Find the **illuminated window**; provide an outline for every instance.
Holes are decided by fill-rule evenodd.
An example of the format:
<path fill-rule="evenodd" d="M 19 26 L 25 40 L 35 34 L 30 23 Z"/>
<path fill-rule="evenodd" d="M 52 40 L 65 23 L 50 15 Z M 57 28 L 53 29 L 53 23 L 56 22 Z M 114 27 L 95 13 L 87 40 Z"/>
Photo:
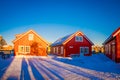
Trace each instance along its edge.
<path fill-rule="evenodd" d="M 18 48 L 19 53 L 24 53 L 24 46 L 19 46 L 19 50 Z"/>
<path fill-rule="evenodd" d="M 63 46 L 61 46 L 61 54 L 63 54 Z"/>
<path fill-rule="evenodd" d="M 25 46 L 25 52 L 30 53 L 30 46 Z"/>
<path fill-rule="evenodd" d="M 33 40 L 34 36 L 33 34 L 29 34 L 28 38 L 29 40 Z"/>
<path fill-rule="evenodd" d="M 53 53 L 55 53 L 55 46 L 53 49 Z"/>
<path fill-rule="evenodd" d="M 81 36 L 76 36 L 75 39 L 76 42 L 83 42 L 83 37 Z"/>
<path fill-rule="evenodd" d="M 56 53 L 58 53 L 58 47 L 56 47 Z"/>

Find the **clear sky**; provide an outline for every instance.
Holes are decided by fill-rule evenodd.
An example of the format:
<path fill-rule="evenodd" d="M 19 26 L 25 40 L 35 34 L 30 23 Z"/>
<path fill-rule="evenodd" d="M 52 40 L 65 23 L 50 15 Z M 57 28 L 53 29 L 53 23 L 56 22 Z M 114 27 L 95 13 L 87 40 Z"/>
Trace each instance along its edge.
<path fill-rule="evenodd" d="M 4 37 L 8 44 L 12 44 L 11 40 L 15 39 L 15 34 L 19 34 L 20 33 L 25 32 L 30 29 L 32 29 L 34 30 L 45 39 L 49 42 L 53 42 L 57 39 L 66 35 L 70 34 L 79 30 L 83 32 L 95 45 L 101 45 L 106 38 L 116 29 L 120 26 L 120 0 L 0 0 L 0 35 L 2 35 Z"/>

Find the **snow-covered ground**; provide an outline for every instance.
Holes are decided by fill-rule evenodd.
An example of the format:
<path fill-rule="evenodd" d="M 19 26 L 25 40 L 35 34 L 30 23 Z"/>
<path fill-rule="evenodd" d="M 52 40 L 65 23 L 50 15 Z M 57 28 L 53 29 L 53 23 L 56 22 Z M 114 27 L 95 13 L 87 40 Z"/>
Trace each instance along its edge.
<path fill-rule="evenodd" d="M 71 58 L 69 57 L 65 58 L 52 55 L 50 55 L 46 57 L 27 56 L 20 56 L 12 57 L 8 59 L 4 59 L 6 60 L 0 58 L 0 80 L 120 80 L 120 63 L 118 64 L 117 62 L 117 64 L 112 61 L 103 54 L 95 54 L 91 56 L 85 56 L 77 58 Z"/>

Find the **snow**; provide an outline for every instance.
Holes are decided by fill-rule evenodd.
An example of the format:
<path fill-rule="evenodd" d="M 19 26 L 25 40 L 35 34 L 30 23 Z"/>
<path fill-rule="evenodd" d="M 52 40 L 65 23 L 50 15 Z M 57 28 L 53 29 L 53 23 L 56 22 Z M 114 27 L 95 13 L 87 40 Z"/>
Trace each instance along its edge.
<path fill-rule="evenodd" d="M 57 40 L 52 44 L 50 45 L 53 46 L 60 45 L 72 35 L 72 34 L 65 36 L 61 38 L 60 38 Z"/>
<path fill-rule="evenodd" d="M 34 56 L 20 56 L 12 57 L 8 59 L 1 59 L 0 57 L 0 80 L 10 80 L 8 79 L 17 80 L 120 80 L 120 63 L 116 63 L 112 61 L 103 54 L 94 54 L 91 56 L 82 56 L 73 58 L 67 57 L 66 58 L 53 55 L 50 55 L 46 57 Z"/>

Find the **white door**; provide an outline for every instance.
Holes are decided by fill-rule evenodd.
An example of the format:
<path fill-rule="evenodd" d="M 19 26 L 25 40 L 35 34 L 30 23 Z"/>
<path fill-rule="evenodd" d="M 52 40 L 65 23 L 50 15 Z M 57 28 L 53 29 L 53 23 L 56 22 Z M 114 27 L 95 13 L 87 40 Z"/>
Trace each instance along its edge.
<path fill-rule="evenodd" d="M 80 47 L 80 56 L 84 56 L 84 47 Z"/>

